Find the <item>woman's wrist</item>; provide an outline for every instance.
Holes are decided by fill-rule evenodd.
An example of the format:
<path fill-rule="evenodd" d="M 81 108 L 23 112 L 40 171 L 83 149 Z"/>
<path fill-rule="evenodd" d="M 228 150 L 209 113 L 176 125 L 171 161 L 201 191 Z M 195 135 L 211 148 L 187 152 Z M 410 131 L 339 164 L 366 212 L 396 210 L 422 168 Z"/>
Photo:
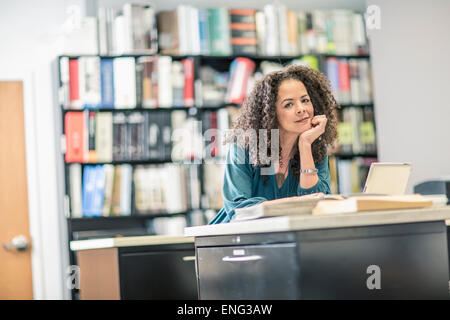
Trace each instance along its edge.
<path fill-rule="evenodd" d="M 301 152 L 301 151 L 306 149 L 311 148 L 311 144 L 308 140 L 307 142 L 306 140 L 301 138 L 301 136 L 300 136 L 298 144 L 299 151 Z"/>

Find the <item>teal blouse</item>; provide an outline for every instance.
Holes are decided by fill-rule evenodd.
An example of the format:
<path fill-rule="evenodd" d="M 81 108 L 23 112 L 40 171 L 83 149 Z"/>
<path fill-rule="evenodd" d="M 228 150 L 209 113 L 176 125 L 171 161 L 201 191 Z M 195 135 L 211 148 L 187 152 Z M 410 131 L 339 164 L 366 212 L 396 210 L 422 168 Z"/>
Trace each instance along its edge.
<path fill-rule="evenodd" d="M 280 189 L 273 171 L 269 175 L 261 177 L 261 168 L 257 166 L 253 167 L 249 162 L 249 157 L 248 152 L 235 144 L 231 144 L 228 151 L 222 191 L 224 206 L 218 213 L 208 224 L 214 224 L 230 222 L 234 217 L 234 209 L 251 206 L 266 200 L 272 200 L 287 197 L 305 195 L 320 192 L 327 194 L 331 193 L 330 188 L 330 176 L 327 156 L 321 163 L 316 165 L 318 172 L 319 181 L 313 187 L 306 189 L 300 187 L 298 180 L 292 173 L 291 167 L 293 159 L 290 160 L 288 175 Z"/>

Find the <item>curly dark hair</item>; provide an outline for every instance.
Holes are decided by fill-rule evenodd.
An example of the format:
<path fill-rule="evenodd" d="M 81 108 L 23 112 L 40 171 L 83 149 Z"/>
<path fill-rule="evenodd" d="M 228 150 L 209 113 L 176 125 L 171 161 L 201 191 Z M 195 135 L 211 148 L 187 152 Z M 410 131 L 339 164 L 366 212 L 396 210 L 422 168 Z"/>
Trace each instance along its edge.
<path fill-rule="evenodd" d="M 291 65 L 280 71 L 273 72 L 266 75 L 260 80 L 256 82 L 254 87 L 243 103 L 239 114 L 232 128 L 245 130 L 254 129 L 258 133 L 260 128 L 268 130 L 267 145 L 269 157 L 271 144 L 270 129 L 278 129 L 278 122 L 276 112 L 276 103 L 280 85 L 283 81 L 292 79 L 301 81 L 305 86 L 311 99 L 312 104 L 314 108 L 314 115 L 326 115 L 328 120 L 326 126 L 324 134 L 313 142 L 312 147 L 312 152 L 315 163 L 321 163 L 337 138 L 337 112 L 336 110 L 339 106 L 333 95 L 330 82 L 323 73 L 307 66 L 295 65 Z M 262 162 L 258 154 L 257 146 L 250 144 L 248 139 L 238 139 L 239 130 L 236 131 L 232 130 L 225 139 L 225 143 L 232 142 L 237 142 L 242 147 L 248 150 L 250 158 L 254 166 L 264 167 L 268 164 Z M 299 166 L 298 165 L 299 159 L 298 150 L 294 157 L 295 160 L 293 164 L 294 174 L 298 175 Z M 259 146 L 259 137 L 257 137 L 258 144 Z"/>

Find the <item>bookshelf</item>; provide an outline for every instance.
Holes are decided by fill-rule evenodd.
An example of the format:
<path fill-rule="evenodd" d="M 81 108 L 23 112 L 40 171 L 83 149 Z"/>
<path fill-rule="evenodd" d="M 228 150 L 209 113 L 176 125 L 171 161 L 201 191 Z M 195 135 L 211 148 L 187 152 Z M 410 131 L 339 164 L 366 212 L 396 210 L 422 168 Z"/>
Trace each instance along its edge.
<path fill-rule="evenodd" d="M 139 154 L 137 158 L 129 157 L 116 157 L 110 149 L 108 159 L 89 159 L 89 151 L 99 151 L 95 142 L 89 142 L 89 138 L 95 139 L 99 134 L 89 135 L 89 116 L 98 119 L 100 114 L 109 117 L 110 134 L 114 135 L 114 117 L 121 114 L 127 121 L 135 114 L 143 117 L 143 129 L 147 134 L 154 114 L 163 114 L 171 130 L 175 128 L 173 116 L 183 114 L 178 122 L 200 123 L 199 134 L 203 134 L 209 128 L 219 128 L 219 123 L 225 123 L 225 128 L 231 127 L 233 117 L 239 109 L 240 103 L 215 98 L 208 102 L 205 97 L 206 87 L 202 73 L 203 67 L 212 68 L 221 82 L 223 74 L 230 73 L 230 66 L 238 57 L 253 61 L 255 69 L 252 77 L 262 76 L 269 63 L 271 68 L 275 64 L 282 67 L 296 60 L 307 64 L 313 62 L 324 74 L 330 73 L 329 65 L 341 62 L 345 64 L 351 62 L 369 65 L 370 57 L 366 51 L 347 53 L 314 52 L 299 53 L 294 55 L 280 54 L 274 56 L 266 54 L 231 53 L 226 55 L 177 53 L 169 54 L 161 49 L 151 54 L 119 53 L 99 48 L 99 54 L 70 54 L 58 56 L 56 63 L 58 67 L 58 89 L 60 101 L 59 105 L 63 131 L 64 153 L 61 160 L 64 164 L 66 218 L 69 232 L 69 241 L 78 239 L 124 235 L 156 234 L 171 231 L 157 225 L 155 221 L 174 221 L 176 227 L 189 226 L 206 223 L 209 217 L 205 216 L 206 210 L 220 210 L 220 179 L 211 182 L 204 179 L 218 178 L 217 168 L 210 167 L 203 155 L 193 154 L 175 156 L 165 149 L 163 156 L 152 157 L 147 153 Z M 372 100 L 348 97 L 340 105 L 340 113 L 348 113 L 349 118 L 341 120 L 347 124 L 338 130 L 347 135 L 347 149 L 339 147 L 330 158 L 330 166 L 333 192 L 350 192 L 341 188 L 355 188 L 366 173 L 369 162 L 377 157 L 376 148 L 366 149 L 365 142 L 355 142 L 351 132 L 360 130 L 361 122 L 371 122 L 368 135 L 375 147 L 375 121 L 373 115 L 374 104 Z M 136 67 L 159 57 L 181 64 L 189 60 L 192 76 L 189 85 L 193 91 L 189 97 L 193 102 L 186 103 L 186 92 L 183 102 L 162 107 L 145 105 L 143 87 L 144 72 Z M 128 212 L 114 211 L 110 208 L 105 211 L 97 209 L 96 214 L 85 216 L 83 203 L 79 203 L 76 215 L 74 211 L 72 184 L 75 176 L 78 184 L 78 202 L 84 199 L 85 176 L 86 168 L 108 168 L 116 174 L 117 168 L 127 167 Z M 161 170 L 172 165 L 183 167 L 180 174 L 185 176 L 185 188 L 180 188 L 181 198 L 187 197 L 179 208 L 175 205 L 170 211 L 160 208 L 148 210 L 138 210 L 137 195 L 140 191 L 135 174 L 138 169 L 144 176 L 153 170 Z M 103 104 L 102 61 L 108 60 L 112 64 L 119 59 L 126 59 L 134 65 L 125 79 L 127 87 L 132 82 L 136 99 L 128 106 L 118 106 L 113 103 Z M 83 92 L 96 100 L 95 107 L 86 108 L 82 100 L 74 107 L 71 98 L 70 61 L 96 63 L 97 92 Z M 82 159 L 67 159 L 67 153 L 71 152 L 71 138 L 68 134 L 68 116 L 81 116 L 83 137 L 85 152 Z M 158 95 L 165 90 L 158 79 L 151 84 L 158 86 Z M 86 69 L 77 69 L 78 84 L 82 76 L 87 74 Z M 171 69 L 157 69 L 158 74 L 171 74 Z M 144 186 L 143 190 L 157 191 L 158 186 Z M 111 150 L 116 144 L 112 135 L 109 145 Z M 353 171 L 358 173 L 359 178 L 349 178 Z M 149 142 L 145 139 L 135 145 L 143 144 L 147 147 Z M 165 185 L 161 188 L 168 192 L 173 186 Z M 369 112 L 369 120 L 363 117 L 365 112 Z M 71 263 L 75 264 L 75 258 L 71 252 Z M 169 147 L 173 150 L 175 141 L 171 141 Z M 346 80 L 350 83 L 353 79 L 349 74 Z M 222 95 L 227 90 L 222 84 Z M 169 175 L 158 180 L 168 180 Z M 186 81 L 186 69 L 182 69 Z M 215 155 L 224 156 L 218 150 Z M 339 183 L 345 179 L 351 183 Z M 127 131 L 130 124 L 126 122 Z M 204 140 L 201 148 L 205 148 Z M 142 73 L 137 77 L 138 71 Z"/>

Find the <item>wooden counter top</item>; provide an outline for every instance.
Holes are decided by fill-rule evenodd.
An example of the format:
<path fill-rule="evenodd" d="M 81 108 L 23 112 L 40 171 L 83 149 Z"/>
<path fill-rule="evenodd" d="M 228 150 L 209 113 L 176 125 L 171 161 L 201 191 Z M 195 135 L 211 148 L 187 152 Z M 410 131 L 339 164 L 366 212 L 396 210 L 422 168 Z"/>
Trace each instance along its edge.
<path fill-rule="evenodd" d="M 349 227 L 394 224 L 446 220 L 450 219 L 450 206 L 433 208 L 397 210 L 375 211 L 369 211 L 353 213 L 326 215 L 297 215 L 277 217 L 210 225 L 191 227 L 185 228 L 185 237 L 191 237 L 226 235 L 260 233 L 279 232 L 305 230 L 322 229 Z"/>
<path fill-rule="evenodd" d="M 84 240 L 78 240 L 70 242 L 70 249 L 74 251 L 85 250 L 98 249 L 120 247 L 136 246 L 157 245 L 171 244 L 184 243 L 193 243 L 195 239 L 181 236 L 173 236 L 159 235 L 157 236 L 143 236 L 125 237 L 107 238 Z"/>

